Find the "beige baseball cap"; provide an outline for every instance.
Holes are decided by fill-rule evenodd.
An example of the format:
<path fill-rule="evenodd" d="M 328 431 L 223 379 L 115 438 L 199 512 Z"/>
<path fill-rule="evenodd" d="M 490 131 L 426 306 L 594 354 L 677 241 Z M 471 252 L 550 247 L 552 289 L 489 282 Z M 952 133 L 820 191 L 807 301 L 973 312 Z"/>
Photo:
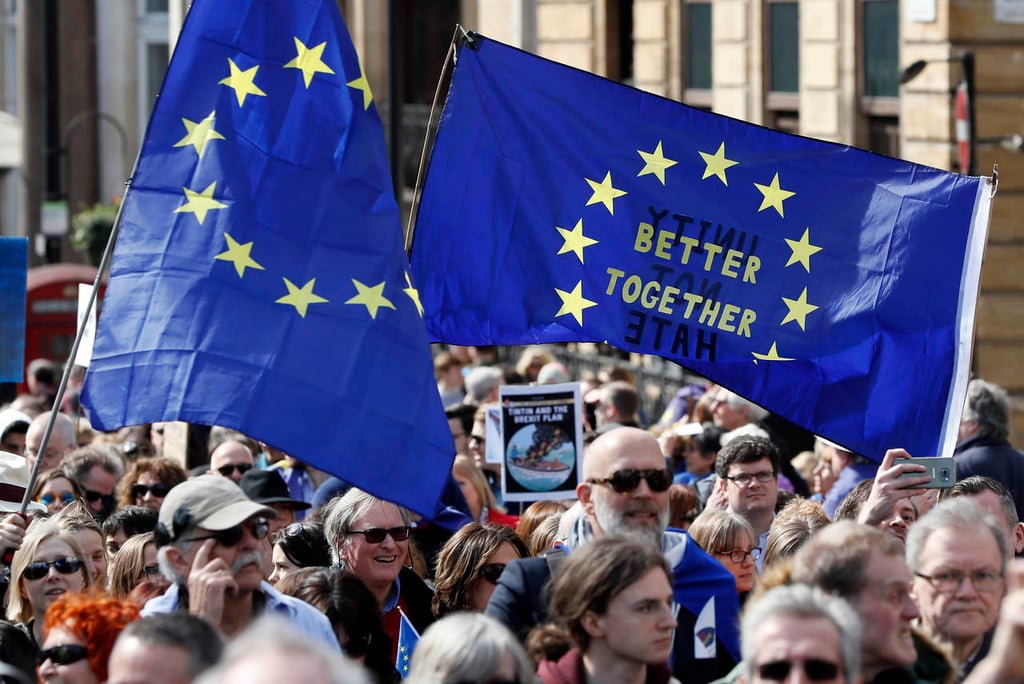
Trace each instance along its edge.
<path fill-rule="evenodd" d="M 222 476 L 207 474 L 190 479 L 172 488 L 165 498 L 161 507 L 158 520 L 175 540 L 186 530 L 198 527 L 213 531 L 225 530 L 236 526 L 255 515 L 261 515 L 272 518 L 277 515 L 275 510 L 250 500 L 236 483 Z M 175 530 L 175 520 L 179 523 Z"/>

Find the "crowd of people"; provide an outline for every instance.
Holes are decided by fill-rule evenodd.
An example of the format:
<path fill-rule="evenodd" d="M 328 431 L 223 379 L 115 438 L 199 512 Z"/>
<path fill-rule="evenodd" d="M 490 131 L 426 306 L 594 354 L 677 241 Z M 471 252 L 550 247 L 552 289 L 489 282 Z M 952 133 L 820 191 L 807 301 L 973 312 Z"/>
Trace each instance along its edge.
<path fill-rule="evenodd" d="M 166 424 L 129 427 L 115 434 L 95 434 L 68 400 L 52 413 L 59 366 L 40 360 L 29 367 L 29 392 L 0 409 L 0 578 L 5 620 L 0 621 L 0 680 L 7 682 L 178 684 L 189 682 L 465 682 L 569 684 L 700 682 L 1024 683 L 1024 562 L 1013 558 L 1024 552 L 1024 455 L 1010 444 L 1010 407 L 1006 391 L 984 380 L 972 379 L 959 428 L 954 486 L 928 489 L 932 476 L 897 444 L 885 454 L 858 454 L 804 432 L 722 387 L 704 383 L 681 387 L 662 416 L 644 416 L 643 393 L 625 364 L 575 378 L 547 347 L 527 347 L 515 365 L 501 363 L 496 348 L 450 348 L 435 355 L 435 371 L 456 451 L 443 519 L 422 517 L 383 497 L 359 490 L 268 445 L 224 427 L 211 430 L 207 462 L 189 467 L 164 444 Z M 573 501 L 544 500 L 506 508 L 502 496 L 502 464 L 487 460 L 487 412 L 504 384 L 581 382 L 586 444 Z"/>

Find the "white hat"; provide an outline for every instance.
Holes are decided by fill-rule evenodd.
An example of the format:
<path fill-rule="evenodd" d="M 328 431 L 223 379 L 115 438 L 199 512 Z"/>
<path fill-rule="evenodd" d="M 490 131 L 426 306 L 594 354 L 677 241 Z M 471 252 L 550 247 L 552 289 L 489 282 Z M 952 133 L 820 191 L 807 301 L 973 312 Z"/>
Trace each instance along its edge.
<path fill-rule="evenodd" d="M 30 473 L 27 460 L 23 457 L 8 452 L 0 451 L 0 513 L 13 513 L 19 511 L 29 481 Z M 47 508 L 41 504 L 32 501 L 27 508 L 29 512 L 47 513 Z"/>

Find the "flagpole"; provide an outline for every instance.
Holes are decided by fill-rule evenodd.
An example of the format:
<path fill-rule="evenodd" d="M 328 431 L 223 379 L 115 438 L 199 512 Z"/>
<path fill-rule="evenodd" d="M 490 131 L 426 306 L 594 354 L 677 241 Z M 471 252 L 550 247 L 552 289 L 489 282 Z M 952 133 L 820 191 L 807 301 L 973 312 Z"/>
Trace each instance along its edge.
<path fill-rule="evenodd" d="M 413 245 L 415 219 L 417 214 L 422 192 L 422 187 L 425 170 L 429 156 L 428 149 L 432 148 L 432 144 L 438 128 L 437 119 L 435 115 L 441 93 L 441 89 L 446 77 L 450 72 L 450 66 L 456 62 L 456 47 L 461 33 L 463 39 L 472 42 L 472 36 L 458 23 L 451 41 L 437 86 L 426 128 L 424 142 L 414 190 L 414 194 L 407 225 L 404 234 L 404 243 L 406 256 L 410 258 Z"/>
<path fill-rule="evenodd" d="M 76 334 L 54 400 L 42 437 L 19 510 L 20 515 L 24 516 L 31 500 L 31 494 L 38 476 L 43 459 L 66 389 L 74 363 L 86 326 L 84 322 L 88 320 L 95 305 L 103 276 L 108 266 L 119 229 L 124 206 L 141 154 L 141 147 L 133 166 L 132 172 L 125 183 L 125 194 L 118 206 L 113 225 L 98 268 L 90 295 L 81 319 L 83 323 L 77 327 Z"/>

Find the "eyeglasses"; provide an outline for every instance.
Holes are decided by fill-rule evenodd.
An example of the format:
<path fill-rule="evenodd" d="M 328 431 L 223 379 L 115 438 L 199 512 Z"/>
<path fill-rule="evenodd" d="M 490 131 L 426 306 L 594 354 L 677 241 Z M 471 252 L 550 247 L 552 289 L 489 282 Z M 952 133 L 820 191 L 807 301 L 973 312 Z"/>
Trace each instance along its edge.
<path fill-rule="evenodd" d="M 614 472 L 610 477 L 599 479 L 588 479 L 587 482 L 594 484 L 602 484 L 609 485 L 615 492 L 620 494 L 630 492 L 638 488 L 642 479 L 646 481 L 649 487 L 653 492 L 665 492 L 673 482 L 673 474 L 667 469 L 628 469 Z"/>
<path fill-rule="evenodd" d="M 68 491 L 59 494 L 47 493 L 40 496 L 38 502 L 49 508 L 55 504 L 58 499 L 66 506 L 71 505 L 75 500 L 75 496 L 73 492 Z"/>
<path fill-rule="evenodd" d="M 737 564 L 743 563 L 748 555 L 753 561 L 757 561 L 760 558 L 762 550 L 760 547 L 754 547 L 748 551 L 739 550 L 725 551 L 721 551 L 715 552 L 716 555 L 727 556 L 731 559 L 731 561 Z"/>
<path fill-rule="evenodd" d="M 351 530 L 349 534 L 360 534 L 364 535 L 367 542 L 373 544 L 382 543 L 386 536 L 390 535 L 393 540 L 397 542 L 405 541 L 409 537 L 410 527 L 402 525 L 386 529 L 382 528 L 368 528 L 364 530 Z"/>
<path fill-rule="evenodd" d="M 165 497 L 171 489 L 171 486 L 161 483 L 157 483 L 152 485 L 135 484 L 132 488 L 132 496 L 136 499 L 145 497 L 151 491 L 153 496 L 159 498 Z"/>
<path fill-rule="evenodd" d="M 101 500 L 104 506 L 110 506 L 114 501 L 114 496 L 111 494 L 103 494 L 86 488 L 83 493 L 86 500 L 91 503 Z"/>
<path fill-rule="evenodd" d="M 236 546 L 241 540 L 243 535 L 243 528 L 248 528 L 253 537 L 259 540 L 265 539 L 269 532 L 269 524 L 266 518 L 258 517 L 234 527 L 219 531 L 214 532 L 208 535 L 193 537 L 189 538 L 183 541 L 201 541 L 211 539 L 215 539 L 221 546 L 228 547 Z"/>
<path fill-rule="evenodd" d="M 75 644 L 66 644 L 42 650 L 38 653 L 37 660 L 38 665 L 42 665 L 47 659 L 57 666 L 64 665 L 68 665 L 82 660 L 86 658 L 88 654 L 86 646 Z"/>
<path fill-rule="evenodd" d="M 23 577 L 28 580 L 37 580 L 46 576 L 49 572 L 51 566 L 55 568 L 60 574 L 67 575 L 81 571 L 83 567 L 83 561 L 74 557 L 67 557 L 48 562 L 42 561 L 33 562 L 26 565 L 22 573 Z"/>
<path fill-rule="evenodd" d="M 811 658 L 800 663 L 782 660 L 765 663 L 758 666 L 758 672 L 761 679 L 769 681 L 785 681 L 789 675 L 794 666 L 801 666 L 807 678 L 811 681 L 826 681 L 837 678 L 839 667 L 837 663 L 821 659 Z"/>
<path fill-rule="evenodd" d="M 217 470 L 222 476 L 229 477 L 236 469 L 241 476 L 253 468 L 253 464 L 243 463 L 238 464 L 231 464 L 219 467 Z"/>
<path fill-rule="evenodd" d="M 159 576 L 161 574 L 160 569 L 158 565 L 148 565 L 141 568 L 146 576 L 149 577 Z"/>
<path fill-rule="evenodd" d="M 1000 573 L 989 570 L 980 570 L 967 575 L 960 571 L 951 570 L 936 573 L 930 576 L 919 573 L 913 573 L 918 577 L 927 580 L 935 590 L 941 593 L 948 594 L 955 593 L 966 579 L 970 579 L 975 589 L 980 592 L 988 592 L 999 588 L 1004 576 Z"/>
<path fill-rule="evenodd" d="M 480 573 L 482 577 L 492 584 L 497 584 L 498 580 L 506 568 L 506 564 L 502 563 L 489 563 L 482 566 Z"/>
<path fill-rule="evenodd" d="M 763 471 L 756 473 L 743 473 L 733 476 L 725 476 L 724 479 L 731 481 L 744 488 L 749 486 L 755 480 L 760 483 L 767 483 L 772 481 L 777 477 L 773 471 Z"/>

